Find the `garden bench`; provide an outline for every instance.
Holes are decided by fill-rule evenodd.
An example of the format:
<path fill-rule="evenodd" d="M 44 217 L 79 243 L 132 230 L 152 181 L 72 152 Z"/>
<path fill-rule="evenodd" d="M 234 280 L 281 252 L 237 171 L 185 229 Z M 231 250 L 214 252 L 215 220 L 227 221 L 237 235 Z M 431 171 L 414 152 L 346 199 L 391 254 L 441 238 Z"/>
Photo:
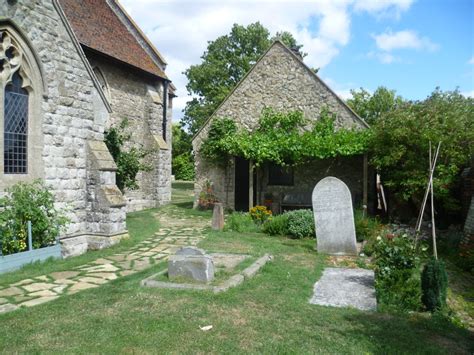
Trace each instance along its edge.
<path fill-rule="evenodd" d="M 280 207 L 282 213 L 287 210 L 304 209 L 312 209 L 312 202 L 311 198 L 312 192 L 291 192 L 283 195 Z"/>

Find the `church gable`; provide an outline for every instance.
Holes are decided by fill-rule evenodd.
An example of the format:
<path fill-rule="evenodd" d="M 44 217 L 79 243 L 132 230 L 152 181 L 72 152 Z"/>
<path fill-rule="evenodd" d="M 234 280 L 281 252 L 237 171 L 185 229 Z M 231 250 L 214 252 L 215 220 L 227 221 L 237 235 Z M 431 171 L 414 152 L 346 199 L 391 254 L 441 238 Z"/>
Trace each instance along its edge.
<path fill-rule="evenodd" d="M 203 128 L 197 135 L 202 140 L 209 128 L 210 123 L 214 117 L 225 117 L 232 118 L 239 126 L 250 130 L 255 127 L 264 108 L 269 107 L 282 111 L 299 110 L 303 112 L 308 119 L 318 119 L 323 108 L 327 108 L 336 115 L 336 126 L 348 128 L 356 127 L 363 128 L 367 127 L 366 123 L 353 112 L 315 73 L 304 64 L 302 60 L 282 43 L 276 41 L 224 101 L 205 124 Z"/>

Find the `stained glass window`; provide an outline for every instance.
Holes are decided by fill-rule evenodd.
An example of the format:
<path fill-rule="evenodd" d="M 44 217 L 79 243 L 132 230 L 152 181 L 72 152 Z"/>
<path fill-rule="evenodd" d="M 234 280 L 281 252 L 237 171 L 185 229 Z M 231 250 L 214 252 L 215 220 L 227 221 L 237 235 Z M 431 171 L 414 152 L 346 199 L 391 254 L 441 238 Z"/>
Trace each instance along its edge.
<path fill-rule="evenodd" d="M 17 71 L 12 78 L 12 82 L 7 85 L 5 89 L 4 114 L 4 174 L 27 174 L 27 154 L 28 126 L 28 92 L 22 88 L 22 79 Z"/>

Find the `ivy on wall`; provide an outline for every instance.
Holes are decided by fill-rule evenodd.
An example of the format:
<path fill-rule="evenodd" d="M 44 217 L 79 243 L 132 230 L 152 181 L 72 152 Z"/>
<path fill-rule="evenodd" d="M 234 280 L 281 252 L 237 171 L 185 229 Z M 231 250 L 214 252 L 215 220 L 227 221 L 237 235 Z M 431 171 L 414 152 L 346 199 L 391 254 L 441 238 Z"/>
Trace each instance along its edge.
<path fill-rule="evenodd" d="M 344 129 L 346 128 L 335 129 L 335 116 L 326 110 L 322 111 L 319 119 L 313 122 L 305 118 L 302 112 L 298 111 L 284 112 L 278 112 L 272 109 L 263 110 L 256 129 L 251 132 L 237 128 L 234 121 L 228 118 L 217 118 L 211 124 L 207 139 L 202 143 L 201 152 L 206 159 L 220 165 L 225 165 L 233 155 L 252 160 L 257 167 L 265 162 L 272 162 L 282 166 L 303 164 L 315 159 L 333 158 L 339 156 L 350 156 L 364 153 L 368 147 L 370 135 L 369 130 Z"/>
<path fill-rule="evenodd" d="M 136 178 L 139 171 L 149 171 L 153 168 L 151 165 L 143 162 L 143 159 L 152 152 L 145 150 L 141 147 L 133 147 L 126 149 L 125 147 L 126 143 L 130 141 L 131 134 L 125 133 L 128 125 L 128 120 L 124 119 L 117 127 L 112 127 L 104 133 L 104 141 L 117 166 L 116 179 L 116 185 L 123 193 L 125 188 L 131 190 L 135 190 L 139 188 Z"/>

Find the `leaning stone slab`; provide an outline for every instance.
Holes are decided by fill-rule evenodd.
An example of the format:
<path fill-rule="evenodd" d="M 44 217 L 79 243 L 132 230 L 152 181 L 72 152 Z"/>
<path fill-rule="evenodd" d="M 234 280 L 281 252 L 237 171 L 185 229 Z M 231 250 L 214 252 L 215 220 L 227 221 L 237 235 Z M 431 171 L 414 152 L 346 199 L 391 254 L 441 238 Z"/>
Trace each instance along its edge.
<path fill-rule="evenodd" d="M 377 308 L 374 285 L 374 273 L 372 270 L 360 269 L 334 268 L 326 268 L 323 272 L 321 279 L 314 284 L 314 293 L 309 303 L 318 305 L 338 307 L 352 307 L 357 309 L 373 311 Z"/>
<path fill-rule="evenodd" d="M 182 277 L 201 282 L 211 282 L 214 278 L 214 265 L 211 257 L 206 255 L 176 255 L 178 254 L 170 256 L 168 260 L 168 275 L 171 280 Z"/>
<path fill-rule="evenodd" d="M 318 182 L 313 191 L 312 197 L 318 252 L 336 255 L 357 255 L 355 228 L 352 203 L 351 195 L 349 189 L 345 183 L 334 177 L 327 177 Z"/>

